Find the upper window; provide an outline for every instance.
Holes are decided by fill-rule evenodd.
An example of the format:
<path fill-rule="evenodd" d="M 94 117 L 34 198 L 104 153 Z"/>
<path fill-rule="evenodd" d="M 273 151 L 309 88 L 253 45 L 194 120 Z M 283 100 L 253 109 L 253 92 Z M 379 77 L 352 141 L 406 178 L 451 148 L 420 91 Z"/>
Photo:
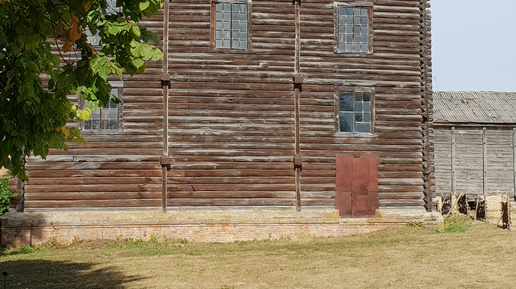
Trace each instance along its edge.
<path fill-rule="evenodd" d="M 340 91 L 338 97 L 338 132 L 361 133 L 372 133 L 373 105 L 373 96 L 371 91 L 363 90 L 358 90 L 354 91 Z"/>
<path fill-rule="evenodd" d="M 212 2 L 212 46 L 217 49 L 244 50 L 248 49 L 249 42 L 248 37 L 249 33 L 248 26 L 248 6 L 246 2 Z"/>
<path fill-rule="evenodd" d="M 85 31 L 86 36 L 87 34 L 88 43 L 95 47 L 95 48 L 99 48 L 100 46 L 100 36 L 98 35 L 98 31 L 94 36 L 88 28 Z M 116 6 L 116 0 L 107 0 L 106 13 L 106 15 L 110 15 L 118 13 L 120 13 L 122 8 L 118 6 Z"/>
<path fill-rule="evenodd" d="M 115 103 L 111 98 L 108 104 L 104 107 L 100 108 L 92 114 L 89 120 L 83 122 L 83 131 L 87 132 L 88 131 L 117 132 L 119 128 L 120 122 L 120 117 L 119 104 Z M 120 98 L 120 87 L 113 87 L 111 93 L 113 95 Z M 83 105 L 86 107 L 88 102 L 86 100 Z"/>
<path fill-rule="evenodd" d="M 336 6 L 336 53 L 368 53 L 372 52 L 371 37 L 371 7 L 358 7 L 346 5 L 344 6 Z"/>

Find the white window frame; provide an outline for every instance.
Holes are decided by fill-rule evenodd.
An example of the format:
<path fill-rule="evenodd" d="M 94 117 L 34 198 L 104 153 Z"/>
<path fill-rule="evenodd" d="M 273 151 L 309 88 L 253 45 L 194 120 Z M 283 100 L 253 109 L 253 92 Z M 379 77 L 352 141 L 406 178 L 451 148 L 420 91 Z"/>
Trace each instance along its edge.
<path fill-rule="evenodd" d="M 356 87 L 352 88 L 348 87 L 340 87 L 336 89 L 335 96 L 335 130 L 339 135 L 369 136 L 374 135 L 375 131 L 375 94 L 373 88 Z M 341 119 L 342 115 L 351 113 L 353 116 L 353 127 L 351 131 L 342 131 L 341 126 Z M 353 94 L 353 110 L 341 110 L 341 94 Z M 369 123 L 370 131 L 358 131 L 357 126 L 364 123 Z M 363 100 L 357 102 L 356 98 L 358 93 L 370 95 L 368 101 Z M 357 121 L 358 115 L 361 115 L 362 119 L 361 121 Z M 369 105 L 369 110 L 363 108 L 367 105 Z M 368 113 L 369 121 L 365 121 Z"/>
<path fill-rule="evenodd" d="M 334 48 L 334 53 L 345 54 L 353 54 L 357 55 L 372 54 L 373 52 L 373 6 L 372 2 L 364 1 L 356 1 L 352 2 L 334 2 L 334 37 L 335 41 Z M 368 18 L 367 19 L 368 22 L 366 27 L 363 26 L 363 23 L 359 23 L 358 26 L 355 26 L 355 19 L 354 15 L 352 16 L 353 24 L 351 27 L 352 35 L 342 35 L 342 29 L 346 27 L 343 26 L 342 19 L 343 15 L 338 12 L 343 9 L 353 9 L 351 10 L 361 9 L 361 11 L 366 10 Z M 364 38 L 355 35 L 355 29 L 360 29 L 360 34 L 364 28 L 367 29 L 367 50 L 359 49 L 355 49 L 355 41 L 354 43 L 355 36 L 361 39 L 360 46 Z M 351 43 L 344 45 L 341 40 L 350 40 L 346 38 L 351 36 Z M 350 49 L 346 48 L 348 44 L 352 48 Z M 359 16 L 359 21 L 363 20 Z"/>
<path fill-rule="evenodd" d="M 98 117 L 99 122 L 102 122 L 103 111 L 108 110 L 112 108 L 106 107 L 100 107 L 97 111 L 93 112 L 91 117 L 89 121 L 81 121 L 80 125 L 82 132 L 87 133 L 100 133 L 105 134 L 118 133 L 122 131 L 122 107 L 121 103 L 116 104 L 112 103 L 112 99 L 108 105 L 116 105 L 116 128 L 102 128 L 100 124 L 98 128 L 87 128 L 88 124 Z M 111 93 L 115 95 L 118 99 L 122 100 L 123 96 L 123 81 L 111 81 L 112 91 Z M 87 102 L 83 101 L 81 97 L 81 107 L 85 109 Z"/>
<path fill-rule="evenodd" d="M 210 42 L 211 48 L 216 50 L 236 52 L 246 52 L 251 50 L 251 7 L 252 0 L 211 0 L 211 38 Z M 229 39 L 220 39 L 219 33 L 223 33 L 217 28 L 217 6 L 222 4 L 229 4 L 232 6 L 232 4 L 245 4 L 247 10 L 246 21 L 246 45 L 244 48 L 240 47 L 233 47 L 233 33 L 243 33 L 241 32 L 236 32 L 233 28 L 233 18 L 231 18 L 231 23 L 229 29 L 230 34 Z M 229 41 L 229 47 L 221 46 L 219 41 L 224 40 Z M 230 7 L 232 12 L 233 7 Z"/>

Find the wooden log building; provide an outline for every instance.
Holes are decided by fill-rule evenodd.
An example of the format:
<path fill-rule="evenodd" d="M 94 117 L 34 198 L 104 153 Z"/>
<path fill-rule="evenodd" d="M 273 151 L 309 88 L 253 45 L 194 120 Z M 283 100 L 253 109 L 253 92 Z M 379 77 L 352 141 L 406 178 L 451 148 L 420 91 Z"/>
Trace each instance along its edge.
<path fill-rule="evenodd" d="M 124 103 L 103 108 L 88 122 L 80 124 L 88 145 L 70 144 L 68 151 L 52 151 L 46 161 L 27 158 L 26 167 L 30 181 L 22 186 L 19 210 L 29 212 L 68 210 L 125 210 L 146 209 L 170 211 L 189 208 L 212 210 L 219 209 L 273 208 L 299 211 L 322 208 L 338 209 L 341 217 L 373 216 L 378 208 L 410 209 L 414 208 L 430 210 L 433 191 L 433 145 L 430 19 L 429 0 L 367 0 L 363 1 L 303 0 L 170 0 L 160 14 L 142 23 L 162 37 L 163 62 L 149 63 L 146 75 L 124 76 L 122 80 L 113 82 L 114 91 Z"/>
<path fill-rule="evenodd" d="M 435 165 L 436 195 L 444 195 L 466 193 L 471 196 L 477 196 L 505 194 L 512 198 L 515 194 L 516 182 L 516 117 L 514 113 L 516 109 L 516 92 L 468 92 L 459 91 L 455 92 L 434 92 L 435 108 Z"/>

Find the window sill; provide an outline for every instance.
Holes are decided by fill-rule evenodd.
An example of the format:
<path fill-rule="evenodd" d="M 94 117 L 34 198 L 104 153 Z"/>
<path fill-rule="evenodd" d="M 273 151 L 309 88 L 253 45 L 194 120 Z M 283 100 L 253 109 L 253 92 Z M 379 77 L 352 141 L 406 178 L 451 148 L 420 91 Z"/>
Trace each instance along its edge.
<path fill-rule="evenodd" d="M 363 56 L 367 56 L 375 54 L 371 51 L 372 52 L 353 52 L 341 51 L 335 50 L 334 53 L 337 54 L 345 56 L 358 57 Z"/>
<path fill-rule="evenodd" d="M 212 48 L 213 53 L 214 52 L 223 53 L 240 54 L 247 54 L 253 52 L 250 49 L 244 50 L 229 49 L 221 48 Z"/>
<path fill-rule="evenodd" d="M 123 134 L 123 131 L 119 130 L 115 131 L 103 130 L 86 130 L 88 131 L 81 130 L 81 134 L 86 135 L 110 135 Z"/>
<path fill-rule="evenodd" d="M 377 136 L 376 134 L 370 133 L 360 133 L 342 132 L 338 132 L 334 134 L 335 137 L 340 138 L 373 138 Z"/>

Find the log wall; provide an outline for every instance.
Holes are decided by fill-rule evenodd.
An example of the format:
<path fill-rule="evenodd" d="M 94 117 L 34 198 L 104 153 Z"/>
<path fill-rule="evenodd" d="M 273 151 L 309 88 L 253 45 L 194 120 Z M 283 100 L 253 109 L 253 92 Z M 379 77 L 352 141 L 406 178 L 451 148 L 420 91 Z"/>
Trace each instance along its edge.
<path fill-rule="evenodd" d="M 26 211 L 35 211 L 44 209 L 75 208 L 101 209 L 113 207 L 122 208 L 132 208 L 159 207 L 161 203 L 161 168 L 159 162 L 162 143 L 162 127 L 161 123 L 162 107 L 162 91 L 159 79 L 161 72 L 161 63 L 148 63 L 145 75 L 125 76 L 122 80 L 123 85 L 120 97 L 122 101 L 120 120 L 121 126 L 117 132 L 84 132 L 83 136 L 87 142 L 87 146 L 68 143 L 68 151 L 51 150 L 46 161 L 28 157 L 26 165 L 29 182 L 25 184 L 24 205 Z M 162 15 L 158 15 L 141 23 L 160 35 L 162 34 Z M 72 101 L 78 103 L 78 97 L 72 97 Z"/>
<path fill-rule="evenodd" d="M 168 176 L 168 206 L 258 206 L 262 205 L 283 206 L 294 206 L 294 174 L 292 159 L 294 152 L 294 106 L 292 81 L 294 58 L 294 6 L 289 1 L 252 1 L 251 38 L 251 51 L 235 51 L 215 50 L 210 47 L 210 1 L 181 0 L 172 2 L 170 7 L 169 70 L 172 76 L 169 98 L 169 154 L 173 161 L 172 170 Z"/>
<path fill-rule="evenodd" d="M 295 5 L 287 1 L 252 1 L 251 50 L 247 52 L 224 52 L 210 49 L 210 6 L 208 1 L 184 1 L 171 2 L 170 60 L 169 65 L 172 76 L 170 95 L 170 155 L 174 161 L 169 179 L 168 205 L 275 205 L 294 206 L 295 177 L 292 159 L 296 152 L 296 121 L 298 121 L 300 153 L 304 160 L 299 181 L 301 207 L 334 206 L 335 186 L 335 157 L 337 153 L 373 153 L 379 156 L 378 173 L 381 206 L 422 206 L 424 186 L 422 162 L 423 152 L 422 107 L 428 72 L 422 72 L 420 65 L 427 62 L 420 53 L 429 30 L 423 17 L 425 1 L 374 1 L 373 14 L 373 54 L 360 55 L 334 53 L 334 2 L 325 0 L 301 2 L 299 13 L 299 58 L 296 58 Z M 375 89 L 375 133 L 369 137 L 349 137 L 337 133 L 335 124 L 336 90 L 340 87 L 366 87 Z M 300 94 L 298 120 L 295 114 L 296 101 L 292 79 L 297 67 L 304 78 Z"/>
<path fill-rule="evenodd" d="M 302 208 L 335 206 L 336 154 L 375 154 L 378 159 L 378 186 L 380 207 L 421 207 L 425 205 L 424 193 L 432 190 L 431 167 L 431 75 L 428 4 L 426 0 L 372 0 L 372 54 L 335 54 L 334 49 L 334 1 L 320 0 L 296 2 L 282 1 L 250 0 L 250 46 L 248 51 L 217 50 L 211 47 L 211 6 L 208 0 L 173 0 L 169 5 L 166 56 L 164 63 L 150 63 L 145 76 L 124 77 L 122 127 L 119 133 L 86 135 L 87 147 L 71 145 L 67 152 L 53 151 L 46 162 L 30 159 L 27 165 L 30 181 L 26 186 L 26 209 L 33 210 L 52 208 L 161 207 L 162 183 L 166 188 L 166 201 L 169 208 L 191 206 L 230 207 L 258 206 Z M 374 92 L 374 132 L 366 136 L 351 136 L 338 133 L 336 129 L 337 96 L 339 88 L 371 88 Z M 161 14 L 144 22 L 161 36 L 166 18 Z M 164 183 L 159 158 L 167 150 L 172 163 Z M 170 87 L 165 90 L 160 82 L 161 72 L 170 73 Z M 302 159 L 302 164 L 295 168 L 293 160 L 296 155 Z M 298 74 L 303 77 L 302 83 L 294 84 L 293 77 Z"/>
<path fill-rule="evenodd" d="M 373 54 L 360 55 L 346 54 L 335 54 L 333 50 L 334 33 L 333 26 L 334 17 L 333 1 L 312 1 L 301 4 L 301 73 L 307 75 L 301 96 L 301 150 L 306 162 L 302 175 L 302 199 L 304 205 L 332 205 L 334 196 L 335 160 L 335 153 L 372 153 L 378 155 L 378 178 L 380 206 L 423 206 L 422 142 L 421 77 L 420 36 L 421 7 L 419 1 L 375 1 L 373 9 Z M 370 87 L 375 89 L 374 110 L 375 116 L 373 137 L 348 137 L 338 134 L 332 124 L 335 117 L 333 96 L 337 87 Z"/>

